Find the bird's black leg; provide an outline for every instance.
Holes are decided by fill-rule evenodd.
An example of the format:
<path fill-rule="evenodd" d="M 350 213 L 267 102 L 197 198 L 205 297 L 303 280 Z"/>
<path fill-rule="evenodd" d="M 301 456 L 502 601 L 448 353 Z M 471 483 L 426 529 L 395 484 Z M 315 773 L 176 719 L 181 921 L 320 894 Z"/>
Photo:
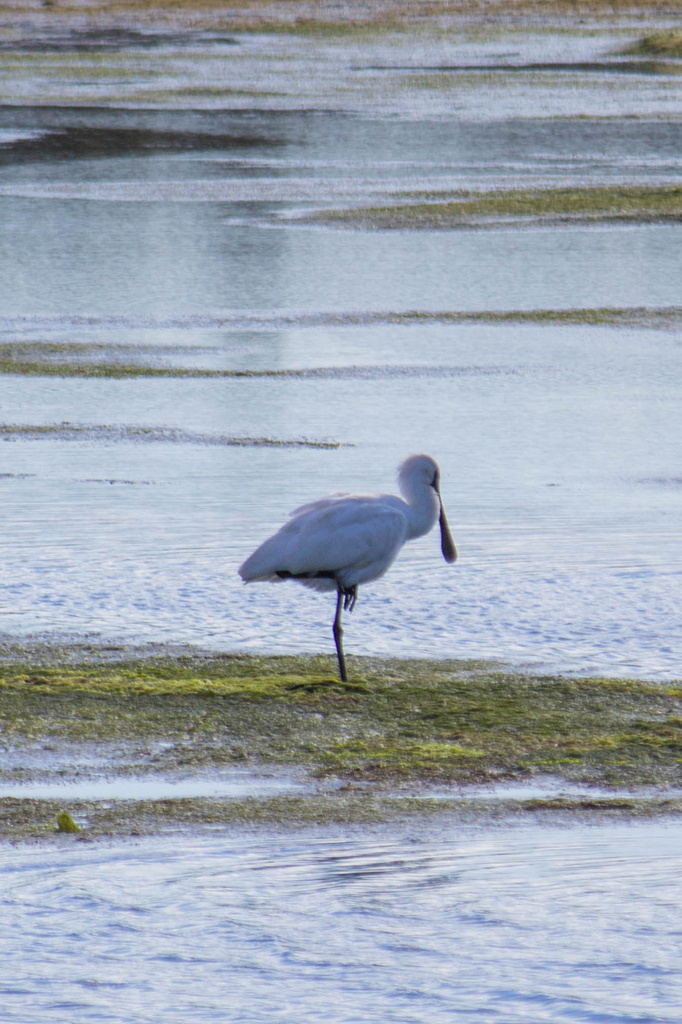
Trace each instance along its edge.
<path fill-rule="evenodd" d="M 344 610 L 347 609 L 352 612 L 357 600 L 357 585 L 356 585 L 344 591 Z"/>
<path fill-rule="evenodd" d="M 342 640 L 343 636 L 343 631 L 341 623 L 341 615 L 344 604 L 344 599 L 347 604 L 347 597 L 342 589 L 337 590 L 337 598 L 336 613 L 333 628 L 333 633 L 335 641 L 339 666 L 340 676 L 342 682 L 347 682 L 347 674 Z"/>

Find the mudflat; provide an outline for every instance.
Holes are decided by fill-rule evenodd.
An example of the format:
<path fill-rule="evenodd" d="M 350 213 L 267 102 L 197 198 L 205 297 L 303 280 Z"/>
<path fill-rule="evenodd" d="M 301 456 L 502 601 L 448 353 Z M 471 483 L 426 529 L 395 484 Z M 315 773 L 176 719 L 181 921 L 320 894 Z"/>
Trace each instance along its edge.
<path fill-rule="evenodd" d="M 9 660 L 0 667 L 1 722 L 6 755 L 0 774 L 1 835 L 6 839 L 39 838 L 74 829 L 57 826 L 58 814 L 71 814 L 86 837 L 151 833 L 170 827 L 199 827 L 220 823 L 278 823 L 283 825 L 381 820 L 436 813 L 481 818 L 525 814 L 616 814 L 627 817 L 681 813 L 682 803 L 678 789 L 682 759 L 682 688 L 676 683 L 524 675 L 490 663 L 352 658 L 348 684 L 337 681 L 331 658 L 193 654 L 112 660 L 107 651 L 64 651 L 43 649 L 40 658 Z M 253 786 L 230 798 L 211 796 L 211 785 L 246 770 Z M 172 787 L 189 778 L 205 780 L 207 793 L 189 796 Z M 279 778 L 283 791 L 258 793 L 258 780 Z M 157 800 L 144 797 L 152 780 L 171 785 Z M 40 795 L 45 781 L 65 787 L 62 794 Z M 103 780 L 118 780 L 110 794 L 96 798 Z"/>
<path fill-rule="evenodd" d="M 6 0 L 0 4 L 0 29 L 24 31 L 35 27 L 89 30 L 100 28 L 184 28 L 237 31 L 289 31 L 315 33 L 341 32 L 427 26 L 444 29 L 464 24 L 485 26 L 506 25 L 572 25 L 579 28 L 590 22 L 646 21 L 650 19 L 672 21 L 682 10 L 681 0 L 559 0 L 551 4 L 544 0 L 385 0 L 365 0 L 341 5 L 331 0 L 185 0 Z"/>

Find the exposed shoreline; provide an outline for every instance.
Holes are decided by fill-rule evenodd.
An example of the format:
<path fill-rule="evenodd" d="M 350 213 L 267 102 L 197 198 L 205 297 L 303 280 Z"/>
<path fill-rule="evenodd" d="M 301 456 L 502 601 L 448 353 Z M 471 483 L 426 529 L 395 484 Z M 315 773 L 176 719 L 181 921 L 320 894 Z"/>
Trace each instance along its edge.
<path fill-rule="evenodd" d="M 651 26 L 676 28 L 682 8 L 682 0 L 560 0 L 552 5 L 543 0 L 365 0 L 342 5 L 329 0 L 165 0 L 39 0 L 0 0 L 0 42 L 6 45 L 71 33 L 88 37 L 80 40 L 85 46 L 102 45 L 108 48 L 119 46 L 154 45 L 154 35 L 212 32 L 227 33 L 262 32 L 328 36 L 410 30 L 449 33 L 458 31 L 493 32 L 510 29 L 587 31 L 594 26 L 626 27 L 644 31 Z"/>
<path fill-rule="evenodd" d="M 316 26 L 331 28 L 335 26 L 384 28 L 429 25 L 445 28 L 465 23 L 484 25 L 531 23 L 544 26 L 573 24 L 581 27 L 591 21 L 608 23 L 674 19 L 682 9 L 681 0 L 562 0 L 549 4 L 544 0 L 386 0 L 357 0 L 352 4 L 339 5 L 331 0 L 164 0 L 10 0 L 0 3 L 0 24 L 48 25 L 50 21 L 81 28 L 110 25 L 169 26 L 239 30 L 289 28 L 305 30 Z"/>
<path fill-rule="evenodd" d="M 618 185 L 605 187 L 499 190 L 486 193 L 473 193 L 438 200 L 419 197 L 408 203 L 398 201 L 379 207 L 368 206 L 343 209 L 329 209 L 307 214 L 299 220 L 331 226 L 352 227 L 374 230 L 452 230 L 532 226 L 542 224 L 623 224 L 678 223 L 682 215 L 682 190 L 677 186 L 648 188 Z"/>
<path fill-rule="evenodd" d="M 432 661 L 420 662 L 353 657 L 349 684 L 338 683 L 330 657 L 263 657 L 240 655 L 125 656 L 125 650 L 55 650 L 48 647 L 24 657 L 7 649 L 0 667 L 2 730 L 5 755 L 0 773 L 0 841 L 43 841 L 63 834 L 56 827 L 57 814 L 68 812 L 81 828 L 71 837 L 88 840 L 224 827 L 281 827 L 402 821 L 420 816 L 449 815 L 463 821 L 483 823 L 520 819 L 577 821 L 678 815 L 682 813 L 682 689 L 679 683 L 651 684 L 643 681 L 526 675 L 481 662 Z M 246 791 L 214 797 L 210 787 L 247 775 Z M 274 785 L 282 784 L 282 792 L 249 792 L 248 778 Z M 40 785 L 63 784 L 65 797 L 40 794 Z M 114 794 L 91 800 L 84 794 L 105 784 Z M 199 780 L 199 795 L 189 796 L 177 785 Z M 150 782 L 162 789 L 149 799 Z"/>

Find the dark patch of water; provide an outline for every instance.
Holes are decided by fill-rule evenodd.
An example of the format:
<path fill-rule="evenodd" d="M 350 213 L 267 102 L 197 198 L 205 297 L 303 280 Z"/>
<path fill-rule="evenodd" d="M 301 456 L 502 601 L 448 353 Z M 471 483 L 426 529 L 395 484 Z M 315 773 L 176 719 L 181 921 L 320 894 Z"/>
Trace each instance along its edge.
<path fill-rule="evenodd" d="M 617 61 L 556 62 L 452 64 L 442 65 L 372 65 L 360 67 L 357 70 L 438 74 L 477 73 L 485 74 L 492 73 L 546 72 L 557 73 L 596 74 L 661 75 L 682 75 L 682 61 L 641 60 Z"/>
<path fill-rule="evenodd" d="M 263 139 L 246 134 L 230 135 L 207 132 L 167 131 L 151 128 L 98 127 L 90 125 L 79 127 L 73 126 L 51 129 L 37 136 L 20 138 L 0 145 L 0 165 L 15 165 L 22 162 L 75 160 L 127 156 L 144 156 L 190 152 L 212 151 L 229 152 L 248 150 L 263 145 Z M 271 138 L 267 143 L 272 146 L 281 144 Z"/>
<path fill-rule="evenodd" d="M 66 52 L 87 53 L 94 52 L 98 53 L 122 50 L 147 50 L 170 46 L 187 46 L 188 33 L 162 32 L 157 30 L 141 31 L 129 28 L 111 27 L 107 28 L 48 30 L 36 36 L 24 36 L 19 39 L 0 39 L 0 52 L 11 53 L 59 53 Z M 192 45 L 240 45 L 237 39 L 218 33 L 206 32 L 193 32 L 191 36 Z"/>
<path fill-rule="evenodd" d="M 245 149 L 253 158 L 275 156 L 282 172 L 299 174 L 332 173 L 336 164 L 360 177 L 377 174 L 408 177 L 411 182 L 428 168 L 441 175 L 448 168 L 466 170 L 471 176 L 486 165 L 498 174 L 515 166 L 520 174 L 525 164 L 546 174 L 552 169 L 564 176 L 573 168 L 585 168 L 586 161 L 597 170 L 618 164 L 632 174 L 638 166 L 649 167 L 652 161 L 677 161 L 682 147 L 682 123 L 672 119 L 584 118 L 515 118 L 484 122 L 421 118 L 418 122 L 317 111 L 213 110 L 164 110 L 90 107 L 0 106 L 0 129 L 67 133 L 67 139 L 81 133 L 82 145 L 95 153 L 116 155 L 116 140 L 126 152 L 142 157 L 161 152 L 177 153 L 207 151 L 214 159 L 222 147 L 229 158 L 236 149 Z M 48 160 L 55 147 L 47 135 L 42 139 L 17 142 L 10 152 L 35 154 L 42 144 Z"/>

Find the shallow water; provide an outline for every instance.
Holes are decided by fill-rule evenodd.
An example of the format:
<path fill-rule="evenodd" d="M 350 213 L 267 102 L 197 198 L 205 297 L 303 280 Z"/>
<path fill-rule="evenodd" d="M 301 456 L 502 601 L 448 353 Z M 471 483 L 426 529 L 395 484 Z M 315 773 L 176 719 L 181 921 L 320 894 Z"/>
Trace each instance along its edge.
<path fill-rule="evenodd" d="M 366 589 L 349 626 L 349 649 L 369 653 L 470 655 L 551 663 L 562 668 L 668 676 L 678 674 L 680 627 L 677 612 L 682 564 L 679 445 L 680 350 L 678 333 L 581 327 L 441 326 L 286 330 L 240 337 L 215 358 L 222 364 L 279 368 L 334 365 L 349 372 L 305 379 L 107 381 L 5 378 L 0 385 L 5 422 L 165 426 L 196 435 L 331 439 L 354 446 L 337 450 L 236 448 L 178 443 L 134 444 L 16 437 L 2 444 L 2 492 L 7 518 L 3 581 L 7 629 L 18 634 L 56 630 L 256 649 L 315 650 L 328 646 L 328 601 L 292 588 L 241 587 L 235 571 L 243 556 L 300 501 L 341 487 L 393 490 L 393 468 L 405 453 L 418 448 L 436 453 L 442 466 L 444 498 L 461 552 L 454 570 L 442 563 L 433 535 L 409 546 L 386 580 Z"/>
<path fill-rule="evenodd" d="M 380 829 L 286 835 L 263 832 L 200 839 L 189 836 L 91 848 L 66 837 L 51 849 L 0 849 L 0 892 L 3 1019 L 10 1024 L 73 1021 L 295 1021 L 506 1022 L 550 1021 L 677 1022 L 682 998 L 680 939 L 682 896 L 679 874 L 680 824 L 648 824 L 564 828 L 502 827 L 490 830 L 422 824 L 389 834 Z"/>
<path fill-rule="evenodd" d="M 235 568 L 294 506 L 332 490 L 394 490 L 394 467 L 410 451 L 429 450 L 442 464 L 444 498 L 461 555 L 455 569 L 443 565 L 434 535 L 409 545 L 386 579 L 364 589 L 346 635 L 350 653 L 497 658 L 552 668 L 666 678 L 679 676 L 682 528 L 681 331 L 542 324 L 391 324 L 392 313 L 677 305 L 681 227 L 675 224 L 571 226 L 448 232 L 377 232 L 305 227 L 295 220 L 302 210 L 386 201 L 403 192 L 554 184 L 663 183 L 680 180 L 680 123 L 669 111 L 681 85 L 671 70 L 651 74 L 613 54 L 624 40 L 611 34 L 579 38 L 517 35 L 486 41 L 358 40 L 314 44 L 261 37 L 141 51 L 16 54 L 5 63 L 4 97 L 17 105 L 0 108 L 0 342 L 77 344 L 122 361 L 228 370 L 316 371 L 309 376 L 238 379 L 97 379 L 0 377 L 2 424 L 148 427 L 177 432 L 164 443 L 115 442 L 113 430 L 27 439 L 14 432 L 0 444 L 0 491 L 5 514 L 0 606 L 9 635 L 75 635 L 268 651 L 332 650 L 329 601 L 291 587 L 242 587 Z M 340 441 L 338 450 L 225 446 L 225 439 Z M 38 107 L 27 89 L 27 68 L 49 89 Z M 248 95 L 202 93 L 199 86 L 225 86 L 225 75 Z M 457 104 L 442 83 L 451 74 L 460 82 Z M 500 78 L 503 63 L 527 68 Z M 554 60 L 554 72 L 527 66 Z"/>
<path fill-rule="evenodd" d="M 82 774 L 82 764 L 74 774 L 73 767 L 62 769 L 61 777 L 46 773 L 47 765 L 44 761 L 40 768 L 49 777 L 41 781 L 21 782 L 0 782 L 0 798 L 13 798 L 60 801 L 64 803 L 81 800 L 96 801 L 119 800 L 175 800 L 199 798 L 233 800 L 294 794 L 300 795 L 313 791 L 313 784 L 283 772 L 266 774 L 250 770 L 234 768 L 208 776 L 194 775 L 182 778 L 151 776 L 95 777 Z"/>
<path fill-rule="evenodd" d="M 486 28 L 485 33 L 463 26 L 450 34 L 412 28 L 406 33 L 359 34 L 334 38 L 254 34 L 228 40 L 198 34 L 180 41 L 170 38 L 148 52 L 122 45 L 104 52 L 88 52 L 63 40 L 52 52 L 4 53 L 0 77 L 0 96 L 5 103 L 174 109 L 337 111 L 419 120 L 427 114 L 445 120 L 486 121 L 502 118 L 640 116 L 679 116 L 679 61 L 648 60 L 620 54 L 624 46 L 641 37 L 643 26 L 636 23 L 629 29 L 587 29 L 578 33 Z"/>
<path fill-rule="evenodd" d="M 33 758 L 21 749 L 21 782 L 8 773 L 0 785 L 0 798 L 43 800 L 66 806 L 73 801 L 126 801 L 204 799 L 231 801 L 285 795 L 303 795 L 326 793 L 337 789 L 344 783 L 336 778 L 313 780 L 275 769 L 242 769 L 231 767 L 204 775 L 125 774 L 112 776 L 111 772 L 128 766 L 120 763 L 86 763 L 80 750 L 77 767 L 60 749 L 55 756 L 40 750 Z M 614 790 L 572 783 L 558 777 L 548 775 L 539 779 L 514 783 L 456 786 L 419 785 L 412 788 L 406 785 L 391 791 L 391 798 L 449 802 L 465 801 L 469 805 L 483 807 L 492 804 L 513 801 L 577 801 L 614 800 Z M 640 787 L 635 790 L 618 789 L 615 800 L 646 800 L 661 795 L 654 788 Z M 682 789 L 666 788 L 665 800 L 680 800 Z M 32 762 L 35 776 L 27 779 L 27 764 Z M 369 783 L 364 789 L 367 794 L 373 791 Z"/>

